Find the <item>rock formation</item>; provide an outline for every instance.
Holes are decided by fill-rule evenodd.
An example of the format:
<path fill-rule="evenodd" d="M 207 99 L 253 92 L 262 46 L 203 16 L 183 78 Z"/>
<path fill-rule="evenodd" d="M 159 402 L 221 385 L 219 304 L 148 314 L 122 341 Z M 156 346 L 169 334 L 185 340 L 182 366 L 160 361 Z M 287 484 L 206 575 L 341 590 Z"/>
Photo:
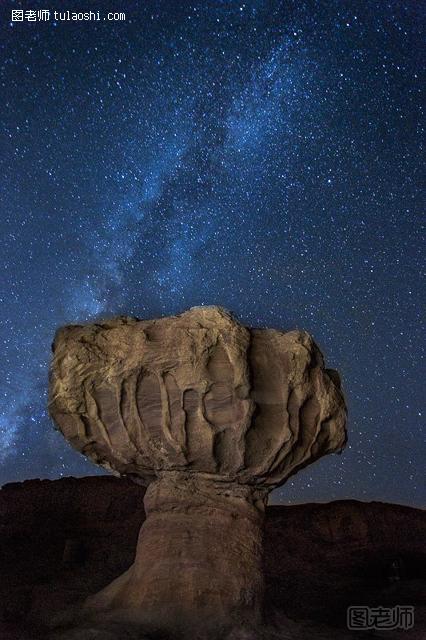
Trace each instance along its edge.
<path fill-rule="evenodd" d="M 178 316 L 145 321 L 122 317 L 99 324 L 65 327 L 57 332 L 53 347 L 49 407 L 52 416 L 72 445 L 99 465 L 148 486 L 144 501 L 147 518 L 141 530 L 134 564 L 125 573 L 85 603 L 86 614 L 131 621 L 153 629 L 186 633 L 213 628 L 217 630 L 243 623 L 253 627 L 261 621 L 263 588 L 262 565 L 262 523 L 268 492 L 286 481 L 290 475 L 327 453 L 338 451 L 345 445 L 345 405 L 336 371 L 325 369 L 321 353 L 309 335 L 300 331 L 286 332 L 245 328 L 228 313 L 217 307 L 196 307 Z"/>

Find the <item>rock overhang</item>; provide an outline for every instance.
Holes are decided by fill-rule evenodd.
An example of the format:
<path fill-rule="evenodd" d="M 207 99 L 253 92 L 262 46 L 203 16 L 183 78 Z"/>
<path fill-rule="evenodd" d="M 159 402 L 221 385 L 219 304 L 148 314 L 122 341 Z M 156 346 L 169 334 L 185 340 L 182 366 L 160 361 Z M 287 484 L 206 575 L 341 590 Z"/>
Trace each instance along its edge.
<path fill-rule="evenodd" d="M 244 327 L 227 310 L 216 306 L 194 307 L 180 315 L 150 320 L 122 316 L 98 323 L 65 327 L 56 332 L 50 378 L 49 411 L 64 435 L 74 447 L 96 463 L 119 474 L 135 476 L 147 484 L 161 472 L 185 471 L 273 489 L 306 465 L 325 454 L 341 450 L 346 441 L 346 408 L 337 372 L 325 368 L 321 352 L 309 334 L 303 331 L 284 331 Z"/>

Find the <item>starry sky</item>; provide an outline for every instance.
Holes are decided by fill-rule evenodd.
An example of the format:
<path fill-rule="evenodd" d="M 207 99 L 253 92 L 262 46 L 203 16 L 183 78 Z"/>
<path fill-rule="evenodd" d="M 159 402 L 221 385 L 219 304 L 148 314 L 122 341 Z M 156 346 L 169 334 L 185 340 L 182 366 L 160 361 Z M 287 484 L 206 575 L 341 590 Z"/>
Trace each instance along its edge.
<path fill-rule="evenodd" d="M 423 135 L 421 106 L 422 32 L 426 4 L 412 0 L 245 0 L 181 0 L 76 2 L 0 2 L 1 31 L 0 304 L 0 484 L 30 478 L 96 474 L 98 469 L 70 448 L 47 415 L 47 376 L 52 336 L 59 325 L 121 314 L 148 318 L 177 313 L 195 305 L 219 304 L 233 311 L 244 324 L 284 329 L 301 328 L 311 332 L 326 356 L 327 365 L 340 370 L 349 410 L 349 442 L 343 454 L 329 456 L 302 471 L 273 494 L 273 502 L 289 503 L 349 498 L 424 505 L 426 492 L 422 477 L 426 455 L 422 417 L 423 339 L 422 329 L 421 176 L 420 148 Z M 11 22 L 11 9 L 121 11 L 126 20 Z"/>

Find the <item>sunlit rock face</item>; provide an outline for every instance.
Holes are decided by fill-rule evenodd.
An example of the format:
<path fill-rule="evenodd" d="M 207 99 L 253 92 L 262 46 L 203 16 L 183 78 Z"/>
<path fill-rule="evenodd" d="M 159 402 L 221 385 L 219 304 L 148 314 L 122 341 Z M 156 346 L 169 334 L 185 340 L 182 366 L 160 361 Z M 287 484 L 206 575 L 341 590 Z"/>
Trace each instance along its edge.
<path fill-rule="evenodd" d="M 346 411 L 337 373 L 324 368 L 322 354 L 306 332 L 246 328 L 219 307 L 196 307 L 178 316 L 144 321 L 121 317 L 99 324 L 65 327 L 56 333 L 50 383 L 49 411 L 65 437 L 76 448 L 99 465 L 149 486 L 144 500 L 148 517 L 140 532 L 135 564 L 113 583 L 87 601 L 86 611 L 130 619 L 163 631 L 220 628 L 240 622 L 256 625 L 262 618 L 262 519 L 268 492 L 303 467 L 327 453 L 341 450 L 345 442 Z"/>

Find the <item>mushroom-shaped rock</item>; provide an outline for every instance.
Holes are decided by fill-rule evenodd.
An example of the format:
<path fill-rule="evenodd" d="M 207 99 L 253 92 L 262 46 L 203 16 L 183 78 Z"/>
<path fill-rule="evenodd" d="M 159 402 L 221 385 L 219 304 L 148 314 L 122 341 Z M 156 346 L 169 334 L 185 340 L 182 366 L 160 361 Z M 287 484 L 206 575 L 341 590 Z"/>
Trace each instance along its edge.
<path fill-rule="evenodd" d="M 144 501 L 147 517 L 140 532 L 135 561 L 128 571 L 86 602 L 85 611 L 125 619 L 165 631 L 218 629 L 241 622 L 256 625 L 262 616 L 262 523 L 268 491 L 283 484 L 292 474 L 325 454 L 341 450 L 345 443 L 346 410 L 337 372 L 324 368 L 323 356 L 307 332 L 246 328 L 220 307 L 195 307 L 180 315 L 150 320 L 121 317 L 98 324 L 65 326 L 56 333 L 51 371 L 49 409 L 61 432 L 74 447 L 97 464 L 148 486 Z"/>

